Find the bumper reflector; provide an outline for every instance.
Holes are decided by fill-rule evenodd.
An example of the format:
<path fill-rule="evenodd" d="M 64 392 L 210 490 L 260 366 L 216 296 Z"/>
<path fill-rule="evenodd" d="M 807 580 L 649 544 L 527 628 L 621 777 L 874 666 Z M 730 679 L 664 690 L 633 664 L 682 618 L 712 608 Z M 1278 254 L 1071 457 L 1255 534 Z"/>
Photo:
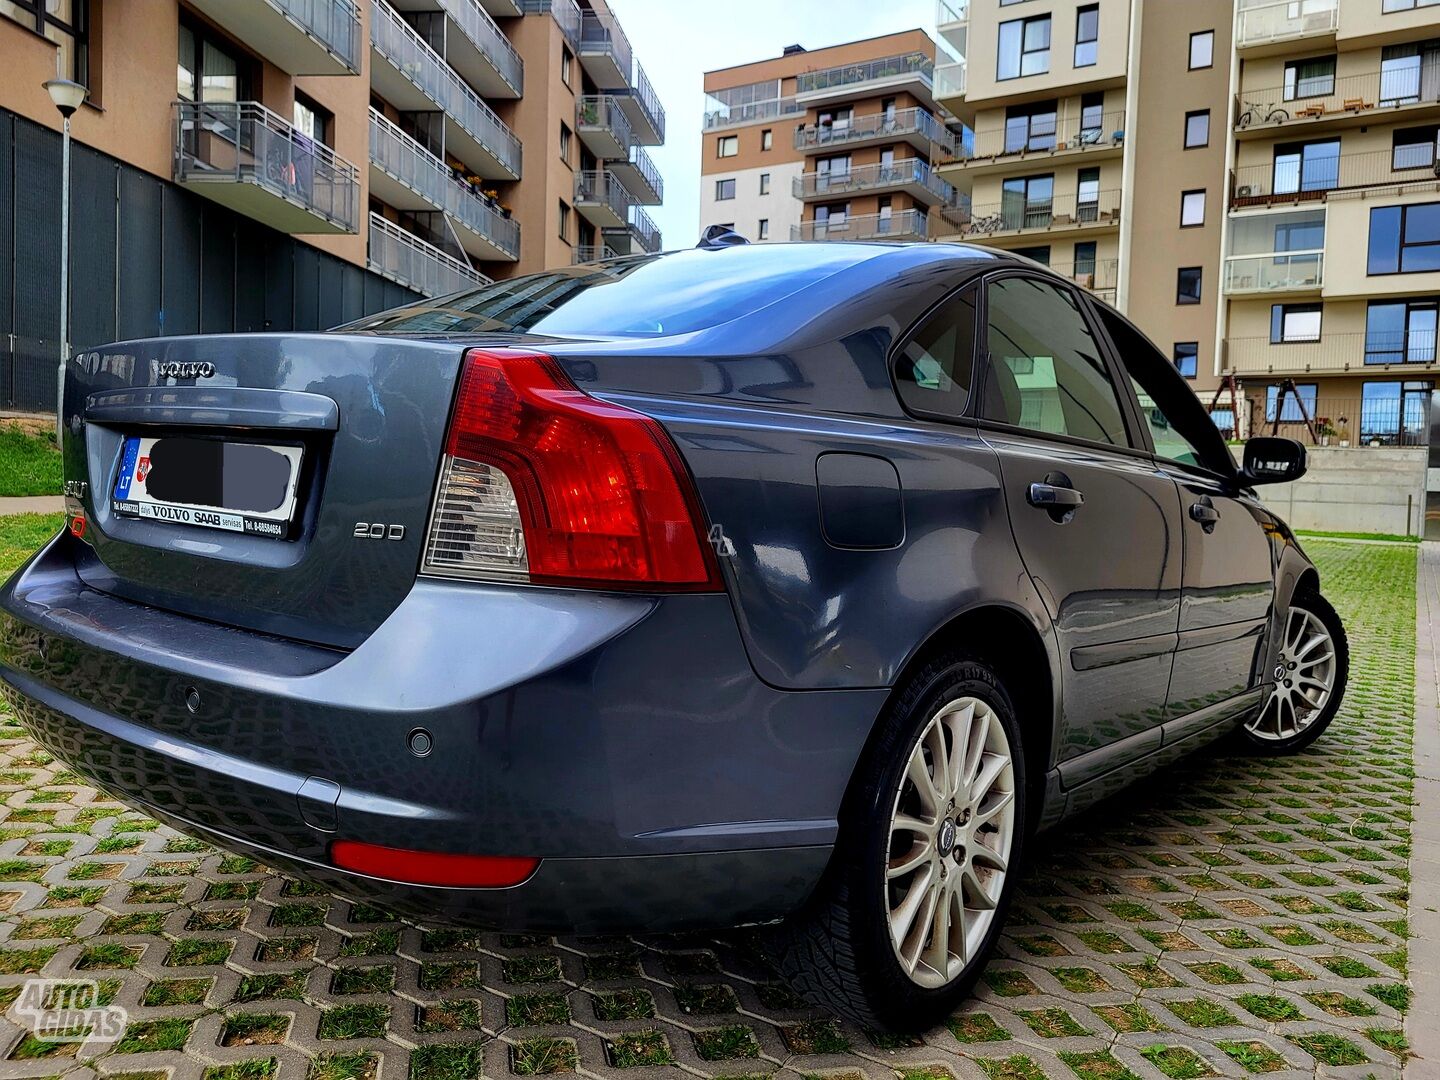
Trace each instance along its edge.
<path fill-rule="evenodd" d="M 330 853 L 333 864 L 340 868 L 374 877 L 407 883 L 434 886 L 496 888 L 514 886 L 529 878 L 541 861 L 537 858 L 475 855 L 423 852 L 342 840 L 331 843 Z"/>

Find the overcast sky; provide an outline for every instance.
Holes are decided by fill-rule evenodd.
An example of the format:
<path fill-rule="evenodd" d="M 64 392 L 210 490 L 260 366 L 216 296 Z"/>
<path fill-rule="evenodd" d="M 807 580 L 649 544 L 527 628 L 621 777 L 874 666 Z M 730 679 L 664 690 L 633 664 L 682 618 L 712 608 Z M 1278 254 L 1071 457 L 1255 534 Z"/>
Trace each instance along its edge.
<path fill-rule="evenodd" d="M 649 210 L 664 234 L 665 248 L 689 246 L 698 241 L 701 129 L 704 107 L 703 72 L 781 55 L 782 48 L 795 43 L 811 49 L 914 28 L 934 32 L 935 0 L 645 0 L 609 0 L 660 98 L 667 115 L 667 144 L 649 150 L 665 180 L 665 204 Z"/>

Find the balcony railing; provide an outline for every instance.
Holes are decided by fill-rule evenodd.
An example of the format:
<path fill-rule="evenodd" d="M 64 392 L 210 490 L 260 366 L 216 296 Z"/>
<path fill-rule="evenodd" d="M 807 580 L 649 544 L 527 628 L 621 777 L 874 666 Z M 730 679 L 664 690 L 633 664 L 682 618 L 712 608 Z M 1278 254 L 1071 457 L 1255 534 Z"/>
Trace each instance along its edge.
<path fill-rule="evenodd" d="M 963 97 L 966 93 L 967 81 L 967 62 L 961 61 L 938 65 L 935 70 L 934 79 L 934 95 L 937 100 Z"/>
<path fill-rule="evenodd" d="M 1233 170 L 1231 205 L 1237 207 L 1323 201 L 1333 192 L 1351 189 L 1419 183 L 1434 187 L 1438 181 L 1436 148 L 1433 140 L 1410 147 L 1312 159 L 1303 164 L 1296 158 L 1241 167 Z"/>
<path fill-rule="evenodd" d="M 371 212 L 367 265 L 375 272 L 430 297 L 441 296 L 483 284 L 489 284 L 490 280 L 465 263 L 456 259 L 378 214 Z"/>
<path fill-rule="evenodd" d="M 359 70 L 361 24 L 359 10 L 354 0 L 266 0 L 273 6 L 278 8 L 316 38 L 354 70 Z"/>
<path fill-rule="evenodd" d="M 1118 283 L 1118 259 L 1108 259 L 1085 263 L 1051 264 L 1050 269 L 1056 273 L 1073 281 L 1109 302 L 1113 302 Z"/>
<path fill-rule="evenodd" d="M 1313 291 L 1323 287 L 1324 257 L 1323 250 L 1304 250 L 1228 256 L 1224 262 L 1222 289 L 1228 295 L 1296 291 Z"/>
<path fill-rule="evenodd" d="M 737 125 L 748 124 L 805 114 L 807 108 L 792 97 L 767 100 L 743 105 L 727 105 L 707 111 L 704 117 L 704 129 L 709 130 Z"/>
<path fill-rule="evenodd" d="M 637 206 L 631 209 L 630 228 L 640 249 L 647 253 L 658 253 L 662 246 L 662 234 L 657 224 L 643 208 Z"/>
<path fill-rule="evenodd" d="M 1314 392 L 1305 394 L 1304 413 L 1294 394 L 1287 394 L 1282 403 L 1277 390 L 1273 397 L 1260 388 L 1248 385 L 1244 394 L 1247 436 L 1278 434 L 1314 446 L 1365 448 L 1425 447 L 1429 442 L 1432 390 L 1419 388 L 1396 390 L 1391 396 L 1366 398 L 1331 394 L 1331 385 L 1321 381 Z M 1276 353 L 1286 353 L 1297 346 L 1274 346 Z M 1277 377 L 1286 373 L 1284 369 L 1276 370 Z"/>
<path fill-rule="evenodd" d="M 852 168 L 845 172 L 806 172 L 793 180 L 793 195 L 799 199 L 863 192 L 873 190 L 918 185 L 933 193 L 944 204 L 957 207 L 961 202 L 959 194 L 954 187 L 934 174 L 924 161 L 912 158 L 900 160 L 888 165 L 882 164 Z"/>
<path fill-rule="evenodd" d="M 1373 373 L 1402 372 L 1420 367 L 1433 372 L 1437 363 L 1437 333 L 1433 330 L 1407 332 L 1379 332 L 1323 333 L 1313 341 L 1274 342 L 1268 337 L 1232 338 L 1227 345 L 1228 366 L 1237 374 L 1274 374 L 1281 375 L 1343 373 Z"/>
<path fill-rule="evenodd" d="M 584 10 L 582 16 L 579 50 L 582 56 L 604 56 L 609 58 L 625 80 L 629 79 L 633 66 L 633 53 L 631 45 L 619 22 L 611 15 L 602 15 L 594 11 Z"/>
<path fill-rule="evenodd" d="M 968 22 L 968 0 L 937 0 L 937 25 L 943 28 L 953 24 Z"/>
<path fill-rule="evenodd" d="M 581 97 L 577 103 L 577 129 L 583 134 L 589 132 L 606 134 L 618 146 L 627 148 L 635 141 L 631 125 L 618 97 L 611 95 L 592 95 Z"/>
<path fill-rule="evenodd" d="M 518 259 L 520 248 L 520 229 L 518 221 L 507 217 L 467 183 L 455 176 L 449 167 L 388 119 L 373 109 L 370 113 L 370 143 L 372 164 L 419 195 L 433 206 L 447 213 L 465 228 L 488 241 L 510 257 Z"/>
<path fill-rule="evenodd" d="M 615 175 L 603 170 L 580 172 L 576 174 L 575 201 L 577 207 L 590 206 L 599 206 L 607 208 L 623 221 L 627 220 L 631 208 L 636 205 L 634 198 Z"/>
<path fill-rule="evenodd" d="M 927 215 L 923 211 L 908 210 L 896 213 L 837 217 L 833 215 L 826 221 L 807 221 L 792 227 L 792 241 L 903 241 L 926 240 L 930 238 L 930 229 Z"/>
<path fill-rule="evenodd" d="M 1098 191 L 1094 198 L 1079 199 L 1076 195 L 1056 196 L 1049 200 L 1011 201 L 972 207 L 970 223 L 961 230 L 965 236 L 988 235 L 1009 232 L 1046 231 L 1060 229 L 1108 227 L 1119 225 L 1121 213 L 1121 190 Z"/>
<path fill-rule="evenodd" d="M 440 5 L 470 41 L 493 66 L 505 83 L 518 95 L 523 93 L 524 63 L 518 52 L 490 15 L 477 0 L 438 0 Z"/>
<path fill-rule="evenodd" d="M 576 0 L 518 0 L 523 14 L 551 14 L 571 44 L 578 47 L 581 35 L 582 13 Z"/>
<path fill-rule="evenodd" d="M 630 148 L 628 160 L 622 163 L 616 163 L 613 167 L 632 173 L 641 183 L 631 191 L 641 202 L 658 204 L 664 201 L 664 182 L 658 167 L 643 146 L 635 145 Z"/>
<path fill-rule="evenodd" d="M 1323 119 L 1365 115 L 1376 111 L 1440 101 L 1440 86 L 1422 70 L 1421 60 L 1416 56 L 1414 65 L 1385 72 L 1375 71 L 1342 77 L 1321 77 L 1301 79 L 1292 87 L 1243 88 L 1235 101 L 1237 129 L 1268 128 L 1303 122 L 1311 124 Z"/>
<path fill-rule="evenodd" d="M 573 248 L 573 263 L 577 265 L 592 262 L 611 259 L 619 257 L 617 252 L 608 245 L 581 245 Z"/>
<path fill-rule="evenodd" d="M 253 185 L 312 215 L 317 228 L 286 228 L 289 232 L 358 231 L 360 185 L 357 167 L 334 153 L 329 147 L 300 133 L 282 118 L 257 102 L 175 103 L 174 180 L 182 184 Z M 318 228 L 323 221 L 333 228 Z"/>
<path fill-rule="evenodd" d="M 248 43 L 256 52 L 291 74 L 324 74 L 357 73 L 361 71 L 362 35 L 360 12 L 355 0 L 195 0 L 195 7 L 206 17 L 213 20 L 232 35 Z M 319 56 L 321 50 L 330 55 L 324 59 Z"/>
<path fill-rule="evenodd" d="M 663 144 L 665 140 L 666 122 L 666 114 L 658 93 L 641 65 L 637 59 L 634 66 L 633 90 L 630 96 L 642 111 L 645 120 L 655 137 L 653 143 Z"/>
<path fill-rule="evenodd" d="M 1122 109 L 1098 114 L 1065 116 L 1047 121 L 1033 116 L 1028 126 L 1018 123 L 1011 125 L 989 126 L 975 130 L 973 151 L 967 156 L 973 159 L 990 159 L 1002 157 L 1114 148 L 1123 145 L 1126 116 Z"/>
<path fill-rule="evenodd" d="M 918 135 L 940 148 L 941 152 L 953 155 L 958 152 L 958 139 L 933 114 L 922 108 L 917 107 L 888 113 L 880 113 L 854 117 L 841 123 L 803 126 L 796 130 L 794 138 L 795 149 L 805 151 L 819 148 L 838 147 L 853 143 L 885 138 L 898 139 Z"/>
<path fill-rule="evenodd" d="M 441 110 L 478 142 L 512 178 L 519 178 L 521 169 L 521 144 L 517 137 L 428 43 L 383 0 L 378 0 L 372 5 L 371 34 L 372 46 Z"/>
<path fill-rule="evenodd" d="M 797 97 L 823 91 L 859 87 L 867 83 L 892 80 L 911 75 L 919 77 L 927 87 L 932 84 L 934 64 L 930 57 L 917 52 L 883 58 L 863 63 L 839 66 L 816 71 L 802 73 L 797 76 L 796 89 Z"/>
<path fill-rule="evenodd" d="M 1311 36 L 1335 33 L 1338 27 L 1338 0 L 1242 0 L 1236 23 L 1235 38 L 1238 45 L 1243 48 Z"/>

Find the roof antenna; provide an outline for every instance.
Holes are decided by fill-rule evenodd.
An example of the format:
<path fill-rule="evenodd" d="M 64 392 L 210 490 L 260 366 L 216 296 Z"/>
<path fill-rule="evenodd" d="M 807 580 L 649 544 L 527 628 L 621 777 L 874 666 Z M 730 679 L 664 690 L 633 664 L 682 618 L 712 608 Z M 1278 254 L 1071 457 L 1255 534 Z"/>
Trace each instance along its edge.
<path fill-rule="evenodd" d="M 719 250 L 734 246 L 749 245 L 750 241 L 729 227 L 722 225 L 713 225 L 706 228 L 697 247 L 704 250 Z"/>

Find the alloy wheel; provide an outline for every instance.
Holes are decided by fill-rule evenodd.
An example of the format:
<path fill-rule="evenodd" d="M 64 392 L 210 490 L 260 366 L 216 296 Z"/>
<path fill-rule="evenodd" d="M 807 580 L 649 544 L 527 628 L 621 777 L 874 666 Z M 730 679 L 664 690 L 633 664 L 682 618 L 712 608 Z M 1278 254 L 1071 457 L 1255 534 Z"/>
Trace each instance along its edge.
<path fill-rule="evenodd" d="M 893 805 L 889 830 L 889 853 L 884 884 L 888 929 L 895 956 L 910 979 L 925 988 L 941 988 L 960 976 L 970 959 L 980 952 L 1002 896 L 1015 830 L 1015 783 L 1012 750 L 999 716 L 980 698 L 964 697 L 949 701 L 935 713 L 913 747 Z"/>
<path fill-rule="evenodd" d="M 1338 669 L 1335 643 L 1329 631 L 1317 615 L 1302 607 L 1291 607 L 1281 650 L 1273 674 L 1275 685 L 1263 709 L 1247 725 L 1248 731 L 1256 738 L 1273 741 L 1293 739 L 1307 729 L 1321 715 L 1333 692 Z"/>

